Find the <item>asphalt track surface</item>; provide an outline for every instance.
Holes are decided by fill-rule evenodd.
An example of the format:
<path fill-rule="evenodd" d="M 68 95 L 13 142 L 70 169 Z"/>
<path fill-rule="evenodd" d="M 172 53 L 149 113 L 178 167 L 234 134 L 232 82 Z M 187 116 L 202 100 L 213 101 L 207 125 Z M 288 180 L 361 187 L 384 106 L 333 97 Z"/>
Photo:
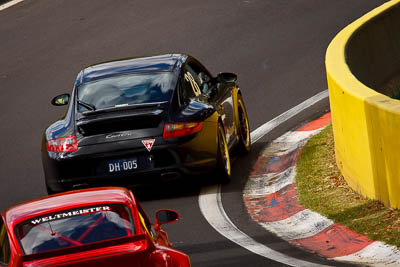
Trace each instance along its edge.
<path fill-rule="evenodd" d="M 252 130 L 319 92 L 327 88 L 324 66 L 325 51 L 330 41 L 343 27 L 383 2 L 376 0 L 230 0 L 176 1 L 148 0 L 144 1 L 110 0 L 83 1 L 79 0 L 28 0 L 0 12 L 0 123 L 1 127 L 0 144 L 0 210 L 16 203 L 45 195 L 45 190 L 40 157 L 40 142 L 43 129 L 51 122 L 61 116 L 65 109 L 51 106 L 49 102 L 54 95 L 70 92 L 75 78 L 80 69 L 89 64 L 125 57 L 175 52 L 189 53 L 198 58 L 214 73 L 228 71 L 237 73 L 247 107 Z M 165 226 L 175 247 L 189 254 L 194 266 L 280 266 L 280 264 L 253 254 L 219 235 L 202 216 L 198 204 L 198 196 L 201 186 L 205 185 L 204 177 L 187 177 L 186 180 L 155 187 L 135 190 L 151 218 L 154 211 L 159 208 L 175 208 L 181 215 L 181 222 Z M 241 191 L 250 167 L 265 144 L 300 122 L 326 110 L 329 104 L 325 101 L 285 123 L 255 144 L 252 153 L 247 156 L 236 159 L 233 168 L 233 182 L 222 187 L 222 201 L 227 214 L 238 227 L 256 240 L 272 248 L 297 258 L 319 263 L 332 264 L 288 245 L 251 222 L 242 203 Z"/>

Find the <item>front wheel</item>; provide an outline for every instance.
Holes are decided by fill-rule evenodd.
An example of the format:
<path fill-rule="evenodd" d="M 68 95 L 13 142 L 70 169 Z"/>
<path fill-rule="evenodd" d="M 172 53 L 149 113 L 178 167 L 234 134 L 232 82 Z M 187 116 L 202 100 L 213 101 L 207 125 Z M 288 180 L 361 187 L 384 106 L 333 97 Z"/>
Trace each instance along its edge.
<path fill-rule="evenodd" d="M 247 113 L 242 96 L 238 93 L 238 99 L 237 103 L 238 109 L 238 120 L 239 124 L 237 127 L 239 138 L 238 151 L 244 154 L 250 152 L 251 148 L 251 142 L 250 131 Z"/>
<path fill-rule="evenodd" d="M 231 168 L 229 152 L 226 140 L 224 129 L 222 125 L 218 123 L 218 142 L 217 163 L 217 179 L 222 183 L 226 183 L 230 181 L 231 175 Z"/>

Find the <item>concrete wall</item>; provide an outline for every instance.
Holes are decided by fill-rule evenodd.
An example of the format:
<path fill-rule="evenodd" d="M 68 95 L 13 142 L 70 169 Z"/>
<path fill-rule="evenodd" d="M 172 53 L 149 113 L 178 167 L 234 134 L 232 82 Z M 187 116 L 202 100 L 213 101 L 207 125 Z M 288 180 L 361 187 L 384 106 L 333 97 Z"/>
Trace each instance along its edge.
<path fill-rule="evenodd" d="M 365 196 L 382 201 L 385 205 L 400 208 L 400 101 L 392 99 L 372 89 L 380 90 L 381 85 L 400 72 L 400 0 L 393 0 L 372 11 L 345 28 L 335 37 L 329 46 L 326 55 L 326 66 L 335 143 L 336 158 L 338 166 L 349 185 L 355 190 Z"/>
<path fill-rule="evenodd" d="M 394 76 L 400 72 L 400 5 L 395 5 L 367 22 L 352 34 L 346 45 L 345 54 L 346 61 L 353 75 L 364 84 L 369 87 L 379 91 L 382 85 Z"/>

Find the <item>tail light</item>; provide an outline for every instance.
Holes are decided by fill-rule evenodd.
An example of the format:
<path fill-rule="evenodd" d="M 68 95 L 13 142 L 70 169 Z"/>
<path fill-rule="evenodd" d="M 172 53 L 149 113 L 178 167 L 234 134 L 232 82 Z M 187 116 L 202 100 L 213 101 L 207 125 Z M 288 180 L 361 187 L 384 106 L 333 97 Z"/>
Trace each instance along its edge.
<path fill-rule="evenodd" d="M 67 137 L 59 138 L 47 141 L 47 147 L 48 151 L 53 152 L 72 152 L 77 150 L 78 148 L 77 142 L 75 136 L 71 136 Z"/>
<path fill-rule="evenodd" d="M 171 123 L 165 124 L 164 128 L 163 137 L 165 139 L 171 138 L 175 138 L 192 134 L 199 132 L 202 128 L 202 122 L 186 122 L 182 123 Z"/>

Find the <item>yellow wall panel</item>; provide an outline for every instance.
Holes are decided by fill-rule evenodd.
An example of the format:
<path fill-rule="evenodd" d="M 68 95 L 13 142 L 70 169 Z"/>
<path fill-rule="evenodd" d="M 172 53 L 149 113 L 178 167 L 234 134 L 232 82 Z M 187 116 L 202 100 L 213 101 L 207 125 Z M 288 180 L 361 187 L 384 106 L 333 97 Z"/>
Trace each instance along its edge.
<path fill-rule="evenodd" d="M 400 101 L 392 99 L 377 92 L 364 84 L 374 85 L 379 84 L 395 73 L 400 73 L 400 41 L 400 30 L 392 25 L 400 25 L 400 18 L 395 12 L 400 12 L 400 0 L 394 0 L 384 4 L 343 29 L 333 40 L 329 46 L 326 55 L 326 67 L 335 144 L 336 160 L 338 166 L 349 185 L 355 190 L 365 196 L 374 199 L 378 199 L 388 206 L 400 208 Z M 375 66 L 386 66 L 383 72 L 381 68 L 374 72 Z M 383 31 L 387 34 L 375 34 Z M 399 64 L 393 64 L 397 59 Z M 353 52 L 353 54 L 346 54 L 346 52 Z M 386 40 L 383 36 L 389 36 Z M 386 51 L 381 51 L 384 47 Z"/>

